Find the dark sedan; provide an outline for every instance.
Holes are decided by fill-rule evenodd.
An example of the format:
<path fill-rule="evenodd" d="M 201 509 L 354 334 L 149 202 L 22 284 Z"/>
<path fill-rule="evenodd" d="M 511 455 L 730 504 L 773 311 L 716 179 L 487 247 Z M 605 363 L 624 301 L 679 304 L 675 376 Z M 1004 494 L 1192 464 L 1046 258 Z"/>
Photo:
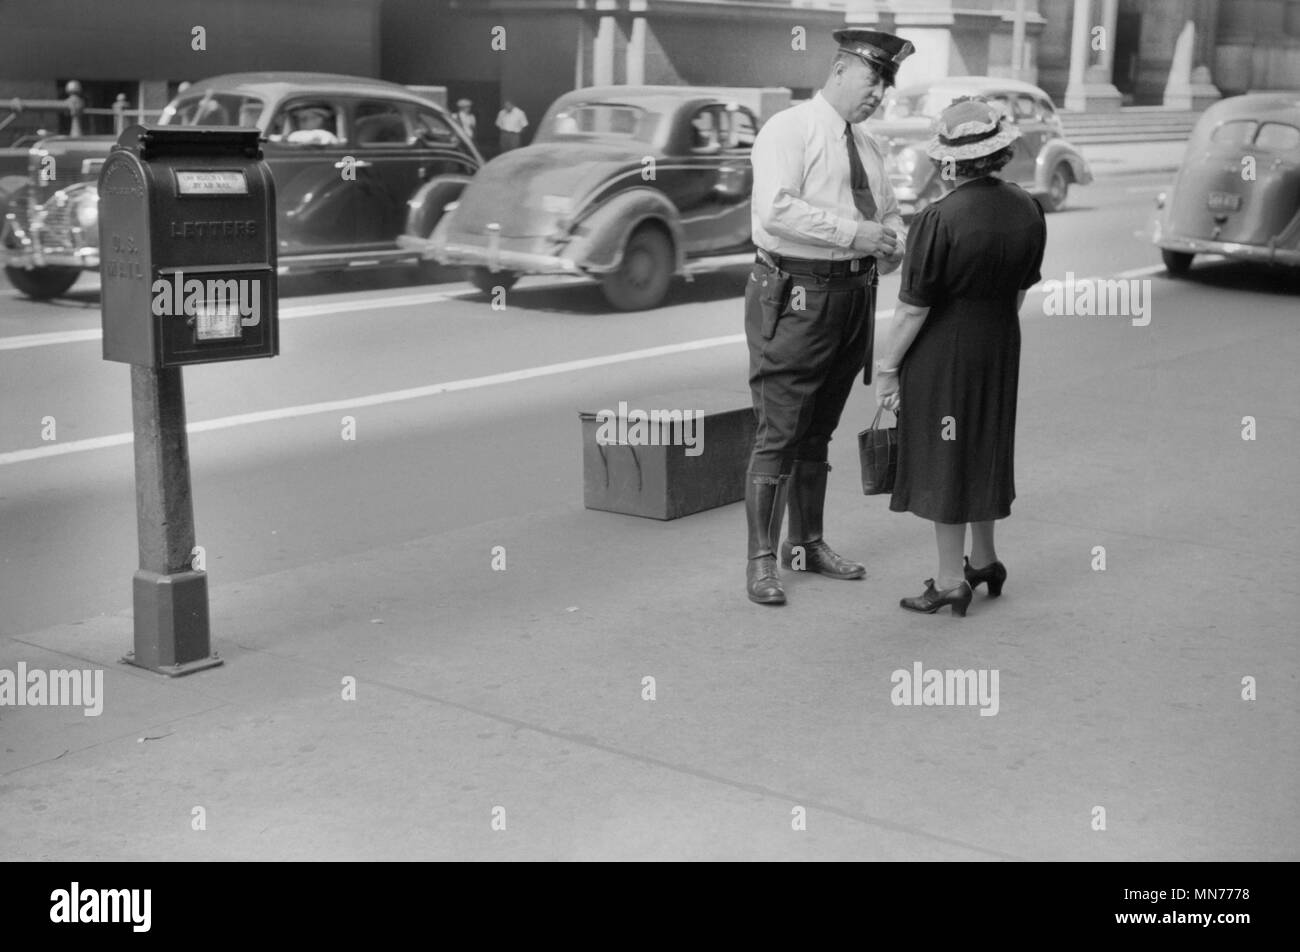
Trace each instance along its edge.
<path fill-rule="evenodd" d="M 158 121 L 164 125 L 257 127 L 264 135 L 263 151 L 276 183 L 280 267 L 283 271 L 341 269 L 359 265 L 420 260 L 395 244 L 407 221 L 408 201 L 434 184 L 449 202 L 483 163 L 481 156 L 441 106 L 409 88 L 381 81 L 333 74 L 285 72 L 228 74 L 195 83 L 168 105 Z M 96 180 L 99 165 L 114 141 L 55 137 L 31 149 L 27 194 L 11 197 L 0 240 L 0 253 L 10 282 L 31 297 L 52 297 L 68 289 L 81 271 L 99 268 Z M 45 158 L 73 150 L 82 166 L 52 178 L 44 174 Z"/>
<path fill-rule="evenodd" d="M 469 279 L 482 290 L 511 286 L 520 274 L 584 274 L 598 277 L 608 302 L 620 310 L 655 308 L 665 297 L 673 275 L 712 270 L 752 260 L 750 197 L 752 182 L 750 151 L 760 123 L 751 110 L 712 91 L 682 87 L 617 87 L 581 89 L 563 96 L 546 112 L 532 145 L 503 154 L 488 163 L 446 212 L 432 234 L 412 226 L 401 243 L 443 263 L 469 266 Z"/>

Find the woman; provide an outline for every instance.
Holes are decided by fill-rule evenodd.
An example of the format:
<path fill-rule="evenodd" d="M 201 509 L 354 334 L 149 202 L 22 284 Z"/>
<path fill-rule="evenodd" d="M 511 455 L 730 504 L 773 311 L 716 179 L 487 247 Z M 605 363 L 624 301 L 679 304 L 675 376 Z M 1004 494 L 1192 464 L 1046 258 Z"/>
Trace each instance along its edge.
<path fill-rule="evenodd" d="M 1019 130 L 988 102 L 958 99 L 942 113 L 926 153 L 955 188 L 916 216 L 909 234 L 899 302 L 878 369 L 877 403 L 898 414 L 899 459 L 890 510 L 911 512 L 934 523 L 939 557 L 938 571 L 920 596 L 901 599 L 902 608 L 930 614 L 950 605 L 954 615 L 964 616 L 976 586 L 987 583 L 989 596 L 1000 596 L 1007 574 L 994 549 L 994 522 L 1008 516 L 1014 495 L 1013 461 L 1020 341 L 1018 314 L 1026 289 L 1039 281 L 1046 236 L 1042 207 L 1030 194 L 993 176 L 1011 160 Z M 966 525 L 971 525 L 972 551 L 963 565 Z"/>

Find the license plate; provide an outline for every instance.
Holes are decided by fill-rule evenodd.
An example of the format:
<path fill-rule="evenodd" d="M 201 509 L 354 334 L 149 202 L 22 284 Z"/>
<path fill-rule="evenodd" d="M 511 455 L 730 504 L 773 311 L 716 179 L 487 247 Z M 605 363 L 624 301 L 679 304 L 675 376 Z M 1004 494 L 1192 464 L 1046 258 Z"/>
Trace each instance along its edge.
<path fill-rule="evenodd" d="M 197 340 L 237 339 L 241 336 L 239 307 L 231 307 L 227 301 L 208 300 L 196 316 Z"/>
<path fill-rule="evenodd" d="M 1240 194 L 1213 191 L 1207 195 L 1207 205 L 1210 210 L 1223 211 L 1235 211 L 1240 209 L 1241 199 Z"/>

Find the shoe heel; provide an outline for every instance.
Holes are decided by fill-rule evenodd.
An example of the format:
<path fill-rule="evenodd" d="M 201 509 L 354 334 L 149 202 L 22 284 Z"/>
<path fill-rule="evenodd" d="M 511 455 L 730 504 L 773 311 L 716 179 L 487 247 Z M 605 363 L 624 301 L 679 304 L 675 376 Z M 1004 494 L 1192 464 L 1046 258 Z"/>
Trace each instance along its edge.
<path fill-rule="evenodd" d="M 1001 596 L 1004 580 L 999 580 L 991 579 L 987 581 L 989 597 L 996 597 Z"/>
<path fill-rule="evenodd" d="M 951 602 L 952 615 L 959 617 L 965 617 L 967 613 L 968 602 Z"/>

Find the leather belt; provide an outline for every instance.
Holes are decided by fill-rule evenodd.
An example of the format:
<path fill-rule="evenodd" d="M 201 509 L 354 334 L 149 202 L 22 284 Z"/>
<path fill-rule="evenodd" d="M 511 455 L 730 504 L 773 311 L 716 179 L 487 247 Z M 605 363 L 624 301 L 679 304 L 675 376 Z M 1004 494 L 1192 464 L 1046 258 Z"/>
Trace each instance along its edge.
<path fill-rule="evenodd" d="M 756 261 L 785 272 L 807 274 L 830 279 L 840 279 L 873 274 L 875 270 L 875 260 L 872 256 L 842 260 L 807 259 L 778 255 L 759 248 L 756 257 Z"/>

